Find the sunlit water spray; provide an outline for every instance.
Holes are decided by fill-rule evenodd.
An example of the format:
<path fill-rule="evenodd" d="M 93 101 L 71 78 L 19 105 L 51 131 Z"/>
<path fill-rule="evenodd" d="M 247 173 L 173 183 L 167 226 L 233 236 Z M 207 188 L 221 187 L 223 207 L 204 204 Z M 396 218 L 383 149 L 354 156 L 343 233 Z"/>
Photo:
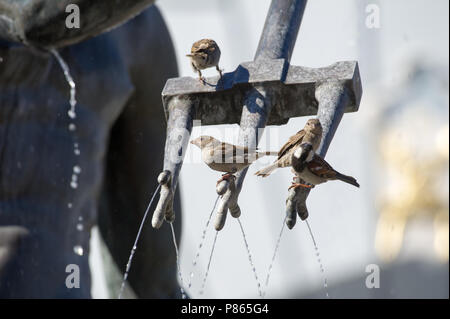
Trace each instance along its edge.
<path fill-rule="evenodd" d="M 175 233 L 173 226 L 173 223 L 169 223 L 171 228 L 173 242 L 175 250 L 176 256 L 176 261 L 178 273 L 180 280 L 180 292 L 181 290 L 182 299 L 186 299 L 186 295 L 184 289 L 183 290 L 184 282 L 183 277 L 181 271 L 180 263 L 178 246 L 177 243 Z"/>
<path fill-rule="evenodd" d="M 51 52 L 55 57 L 60 65 L 64 73 L 64 75 L 70 87 L 70 98 L 69 102 L 70 104 L 70 108 L 68 112 L 68 114 L 71 119 L 75 119 L 76 117 L 76 109 L 75 111 L 76 103 L 76 86 L 74 81 L 72 77 L 71 76 L 69 68 L 65 61 L 64 61 L 56 49 L 52 49 Z M 73 127 L 75 128 L 74 124 Z"/>
<path fill-rule="evenodd" d="M 200 256 L 200 252 L 203 246 L 207 231 L 209 225 L 213 214 L 214 212 L 220 196 L 218 196 L 215 202 L 207 221 L 205 226 L 202 232 L 202 236 L 199 244 L 194 258 L 192 264 L 192 271 L 190 272 L 188 284 L 188 290 L 192 285 L 192 281 L 194 274 L 194 270 L 197 264 L 199 256 Z"/>
<path fill-rule="evenodd" d="M 74 253 L 80 256 L 83 256 L 84 252 L 83 248 L 79 245 L 75 245 L 77 246 L 74 246 Z"/>
<path fill-rule="evenodd" d="M 51 52 L 56 59 L 58 63 L 63 71 L 66 80 L 70 88 L 70 94 L 69 103 L 70 107 L 67 113 L 71 121 L 68 126 L 68 129 L 72 136 L 73 142 L 73 151 L 76 156 L 80 156 L 80 151 L 78 143 L 77 144 L 76 126 L 72 121 L 74 121 L 76 117 L 76 86 L 75 82 L 71 76 L 69 68 L 67 64 L 60 55 L 57 50 L 53 49 L 52 48 Z M 78 188 L 79 180 L 79 176 L 81 173 L 81 168 L 79 165 L 75 164 L 72 171 L 71 180 L 69 184 L 72 189 L 75 190 Z M 82 245 L 75 245 L 73 249 L 75 254 L 83 257 L 84 251 Z M 79 216 L 78 222 L 76 226 L 77 231 L 83 231 L 84 229 L 81 216 Z M 70 202 L 66 205 L 68 209 L 72 209 L 74 203 Z"/>
<path fill-rule="evenodd" d="M 262 297 L 263 296 L 260 283 L 257 274 L 256 269 L 253 262 L 252 257 L 246 237 L 240 218 L 237 218 L 243 237 L 243 238 L 248 255 L 249 261 L 257 283 L 257 286 L 260 297 Z"/>
<path fill-rule="evenodd" d="M 318 246 L 315 240 L 312 230 L 308 221 L 306 219 L 305 221 L 309 230 L 309 232 L 315 248 L 317 260 L 319 264 L 321 273 L 323 277 L 323 282 L 324 282 L 323 286 L 326 294 L 326 297 L 329 298 L 327 278 L 326 277 L 325 272 L 321 259 Z"/>
<path fill-rule="evenodd" d="M 150 208 L 155 197 L 161 185 L 159 184 L 153 194 L 145 212 L 138 231 L 136 238 L 134 243 L 128 260 L 123 278 L 120 289 L 118 297 L 118 299 L 121 299 L 125 285 L 131 266 L 134 255 L 137 248 L 137 246 L 141 233 L 144 224 Z"/>
<path fill-rule="evenodd" d="M 208 262 L 206 271 L 202 281 L 202 284 L 201 289 L 199 293 L 201 296 L 204 292 L 204 287 L 205 289 L 207 279 L 209 272 L 212 259 L 215 248 L 217 237 L 219 232 L 217 231 L 216 231 L 213 243 Z"/>
<path fill-rule="evenodd" d="M 264 294 L 263 292 L 262 297 L 264 298 L 267 292 L 270 276 L 272 271 L 274 262 L 277 254 L 282 236 L 285 226 L 286 222 L 287 216 L 286 216 L 283 221 L 282 225 L 276 244 L 274 251 L 268 270 L 265 282 Z"/>

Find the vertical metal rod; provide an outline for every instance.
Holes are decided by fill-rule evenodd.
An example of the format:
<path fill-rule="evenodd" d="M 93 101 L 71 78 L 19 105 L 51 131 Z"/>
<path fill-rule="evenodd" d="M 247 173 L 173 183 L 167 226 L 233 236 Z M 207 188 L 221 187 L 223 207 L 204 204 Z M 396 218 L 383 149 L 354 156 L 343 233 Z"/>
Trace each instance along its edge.
<path fill-rule="evenodd" d="M 152 226 L 155 228 L 160 228 L 164 220 L 169 222 L 173 222 L 175 218 L 173 207 L 173 197 L 177 185 L 179 173 L 181 169 L 185 153 L 187 149 L 190 135 L 192 130 L 195 108 L 195 104 L 191 99 L 178 97 L 172 99 L 168 104 L 169 117 L 167 125 L 167 132 L 164 157 L 164 171 L 159 175 L 158 180 L 161 186 L 160 198 L 152 218 Z"/>
<path fill-rule="evenodd" d="M 276 59 L 283 58 L 289 63 L 293 51 L 300 26 L 307 1 L 305 0 L 298 0 L 294 1 L 290 0 L 272 0 L 265 22 L 265 23 L 255 56 L 255 60 L 262 59 Z"/>

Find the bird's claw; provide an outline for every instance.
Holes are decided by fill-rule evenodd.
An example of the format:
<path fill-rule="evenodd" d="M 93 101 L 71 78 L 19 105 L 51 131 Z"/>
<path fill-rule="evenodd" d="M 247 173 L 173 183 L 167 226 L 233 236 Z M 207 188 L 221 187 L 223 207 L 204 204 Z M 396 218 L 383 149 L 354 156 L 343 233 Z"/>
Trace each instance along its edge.
<path fill-rule="evenodd" d="M 300 183 L 296 183 L 292 182 L 292 184 L 288 189 L 288 191 L 293 188 L 295 189 L 296 188 L 301 187 L 308 188 L 312 188 L 313 186 L 314 185 L 309 185 Z"/>
<path fill-rule="evenodd" d="M 220 78 L 221 80 L 223 76 L 222 72 L 224 71 L 217 66 L 216 67 L 217 72 L 218 71 Z"/>
<path fill-rule="evenodd" d="M 204 85 L 206 84 L 206 80 L 205 77 L 201 76 L 200 76 L 198 80 Z"/>

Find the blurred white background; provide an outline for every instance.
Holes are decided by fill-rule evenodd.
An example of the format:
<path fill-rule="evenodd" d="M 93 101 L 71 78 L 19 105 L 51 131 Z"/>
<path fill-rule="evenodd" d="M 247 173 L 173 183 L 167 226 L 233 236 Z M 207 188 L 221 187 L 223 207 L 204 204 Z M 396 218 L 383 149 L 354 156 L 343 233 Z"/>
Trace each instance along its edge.
<path fill-rule="evenodd" d="M 327 154 L 327 160 L 337 169 L 356 178 L 361 185 L 360 189 L 338 182 L 330 182 L 313 189 L 307 203 L 310 214 L 309 220 L 319 247 L 332 298 L 346 297 L 367 298 L 377 296 L 374 291 L 365 288 L 366 265 L 374 263 L 386 267 L 375 251 L 375 236 L 378 217 L 379 194 L 384 185 L 384 171 L 377 163 L 378 151 L 377 137 L 381 114 L 408 78 L 411 63 L 419 61 L 443 72 L 447 94 L 444 98 L 444 116 L 448 117 L 448 1 L 402 0 L 390 1 L 316 0 L 308 2 L 290 64 L 321 68 L 337 61 L 358 60 L 363 86 L 363 94 L 359 112 L 345 114 Z M 211 38 L 217 41 L 222 51 L 220 67 L 231 73 L 241 62 L 253 60 L 270 2 L 269 0 L 159 0 L 157 4 L 166 20 L 177 52 L 180 76 L 195 76 L 185 56 L 194 41 L 203 38 Z M 255 178 L 254 172 L 267 164 L 267 160 L 258 162 L 250 167 L 239 201 L 242 212 L 241 220 L 244 226 L 259 280 L 263 285 L 284 216 L 287 189 L 291 181 L 290 169 L 281 169 L 266 179 Z M 323 280 L 306 224 L 299 220 L 292 230 L 285 229 L 273 270 L 266 297 L 271 298 L 308 297 L 324 298 Z M 219 234 L 207 284 L 203 298 L 258 298 L 258 291 L 237 221 L 229 216 L 224 228 Z M 186 162 L 181 173 L 180 185 L 183 210 L 183 222 L 180 253 L 182 273 L 186 282 L 192 269 L 192 261 L 197 250 L 203 228 L 216 198 L 215 184 L 221 173 L 212 171 L 203 163 Z M 447 265 L 447 285 L 437 292 L 437 296 L 448 297 L 448 261 L 439 260 L 430 252 L 433 233 L 432 224 L 425 222 L 405 234 L 404 249 L 397 262 L 416 260 L 438 265 Z M 188 292 L 192 298 L 198 298 L 202 279 L 207 264 L 215 230 L 211 225 L 192 280 L 193 286 Z M 278 139 L 269 147 L 276 151 L 293 134 L 303 127 L 308 118 L 294 118 L 276 132 Z M 423 296 L 416 284 L 408 285 L 393 278 L 393 286 L 381 297 Z M 192 139 L 204 133 L 233 142 L 231 135 L 224 136 L 224 129 L 232 127 L 237 138 L 238 125 L 229 126 L 193 128 Z M 368 28 L 365 23 L 368 15 L 366 9 L 371 3 L 379 6 L 380 28 Z M 185 158 L 199 157 L 200 150 L 190 146 Z M 216 75 L 216 71 L 212 69 L 204 72 L 206 76 Z"/>

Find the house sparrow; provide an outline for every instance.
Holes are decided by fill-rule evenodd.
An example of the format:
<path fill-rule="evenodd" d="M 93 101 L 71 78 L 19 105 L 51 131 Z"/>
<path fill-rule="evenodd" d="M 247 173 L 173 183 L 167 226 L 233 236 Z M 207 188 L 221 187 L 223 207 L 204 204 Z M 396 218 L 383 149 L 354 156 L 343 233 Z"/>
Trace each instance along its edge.
<path fill-rule="evenodd" d="M 219 72 L 220 78 L 222 78 L 222 72 L 218 65 L 220 58 L 221 53 L 219 48 L 217 44 L 214 40 L 210 39 L 203 39 L 198 41 L 193 44 L 191 49 L 191 53 L 186 55 L 191 60 L 191 64 L 194 70 L 194 72 L 198 72 L 199 79 L 204 85 L 205 80 L 202 75 L 201 70 L 215 66 L 217 71 Z"/>
<path fill-rule="evenodd" d="M 210 136 L 201 136 L 189 142 L 201 148 L 202 154 L 202 159 L 211 169 L 225 173 L 218 182 L 218 183 L 233 176 L 233 174 L 246 168 L 254 161 L 264 156 L 269 155 L 276 156 L 278 152 L 260 152 L 255 149 L 250 149 L 247 147 L 237 146 L 227 143 L 222 142 Z"/>
<path fill-rule="evenodd" d="M 310 150 L 314 153 L 317 149 L 321 141 L 322 135 L 322 127 L 318 119 L 309 119 L 305 125 L 305 127 L 294 135 L 290 137 L 288 141 L 280 150 L 278 154 L 278 158 L 275 162 L 268 166 L 256 172 L 255 175 L 265 177 L 269 176 L 276 168 L 280 167 L 282 168 L 291 166 L 292 158 L 293 153 L 301 143 L 306 143 L 312 146 Z M 302 149 L 302 158 L 305 158 L 309 155 L 305 153 L 310 149 Z"/>
<path fill-rule="evenodd" d="M 340 180 L 355 186 L 357 187 L 361 186 L 357 182 L 355 178 L 341 174 L 335 170 L 322 158 L 319 155 L 312 152 L 312 144 L 302 143 L 295 151 L 292 155 L 292 166 L 293 170 L 297 176 L 310 185 L 306 185 L 301 183 L 294 183 L 293 181 L 291 188 L 304 187 L 311 188 L 319 184 L 332 180 Z M 303 154 L 308 154 L 306 158 L 302 158 Z"/>

